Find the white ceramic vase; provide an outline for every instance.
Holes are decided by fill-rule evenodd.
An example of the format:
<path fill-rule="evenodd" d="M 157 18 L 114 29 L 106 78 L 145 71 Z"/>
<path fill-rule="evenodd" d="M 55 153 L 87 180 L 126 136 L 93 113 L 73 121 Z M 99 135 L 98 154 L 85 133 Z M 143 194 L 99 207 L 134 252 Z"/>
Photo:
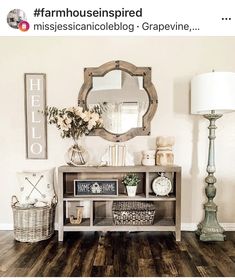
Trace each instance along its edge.
<path fill-rule="evenodd" d="M 154 166 L 155 164 L 155 157 L 156 151 L 154 150 L 146 150 L 148 151 L 144 151 L 142 152 L 143 156 L 142 161 L 142 165 L 147 166 Z"/>
<path fill-rule="evenodd" d="M 134 197 L 136 195 L 137 187 L 138 186 L 126 186 L 128 196 L 130 197 Z"/>

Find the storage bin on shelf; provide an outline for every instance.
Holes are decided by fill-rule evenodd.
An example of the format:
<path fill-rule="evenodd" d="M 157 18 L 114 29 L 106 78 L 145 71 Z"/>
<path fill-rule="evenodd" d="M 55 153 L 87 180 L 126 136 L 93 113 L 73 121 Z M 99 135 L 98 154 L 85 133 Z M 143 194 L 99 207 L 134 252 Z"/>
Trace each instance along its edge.
<path fill-rule="evenodd" d="M 37 242 L 43 240 L 49 239 L 53 235 L 54 231 L 55 210 L 57 203 L 57 198 L 55 195 L 50 206 L 49 205 L 40 207 L 29 207 L 25 208 L 17 206 L 18 200 L 16 196 L 12 196 L 12 205 L 14 224 L 14 236 L 17 241 L 26 242 Z"/>
<path fill-rule="evenodd" d="M 150 202 L 134 201 L 114 201 L 112 206 L 112 210 L 114 223 L 116 225 L 149 225 L 153 224 L 154 220 L 155 212 L 155 208 L 154 204 Z"/>

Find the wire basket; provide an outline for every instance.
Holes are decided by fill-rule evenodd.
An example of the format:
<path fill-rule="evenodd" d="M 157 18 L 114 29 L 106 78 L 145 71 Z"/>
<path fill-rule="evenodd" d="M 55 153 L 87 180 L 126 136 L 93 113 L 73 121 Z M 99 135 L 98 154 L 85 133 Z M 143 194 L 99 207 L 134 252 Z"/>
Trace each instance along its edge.
<path fill-rule="evenodd" d="M 114 224 L 117 225 L 149 225 L 153 224 L 154 220 L 155 212 L 155 208 L 154 204 L 150 202 L 130 201 L 114 201 L 113 204 L 112 209 Z"/>
<path fill-rule="evenodd" d="M 17 241 L 24 242 L 36 242 L 50 238 L 54 234 L 54 229 L 55 211 L 57 203 L 57 197 L 55 196 L 52 201 L 51 206 L 50 206 L 23 208 L 16 205 L 18 201 L 17 196 L 12 196 L 12 205 L 14 224 L 14 236 Z"/>

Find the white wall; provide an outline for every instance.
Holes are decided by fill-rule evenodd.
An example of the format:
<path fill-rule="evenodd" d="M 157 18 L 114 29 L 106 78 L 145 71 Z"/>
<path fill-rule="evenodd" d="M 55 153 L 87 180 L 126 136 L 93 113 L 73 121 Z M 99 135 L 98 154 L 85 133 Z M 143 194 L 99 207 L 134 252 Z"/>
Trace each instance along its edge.
<path fill-rule="evenodd" d="M 166 135 L 173 135 L 176 139 L 174 150 L 176 163 L 182 166 L 183 171 L 182 186 L 182 223 L 197 223 L 201 220 L 203 212 L 202 204 L 205 200 L 204 189 L 204 178 L 206 174 L 207 152 L 207 121 L 198 116 L 189 115 L 189 87 L 190 79 L 196 74 L 210 71 L 214 69 L 218 71 L 235 71 L 234 51 L 235 47 L 235 37 L 207 37 L 203 38 L 167 37 L 135 37 L 131 38 L 123 37 L 113 37 L 45 38 L 28 37 L 20 38 L 14 38 L 0 37 L 0 89 L 1 99 L 0 122 L 1 143 L 0 150 L 1 159 L 0 166 L 1 189 L 0 196 L 0 228 L 13 223 L 10 205 L 10 199 L 12 194 L 16 193 L 17 184 L 15 175 L 17 171 L 43 169 L 64 164 L 64 154 L 71 141 L 61 139 L 56 128 L 48 125 L 48 160 L 25 160 L 25 153 L 24 84 L 22 75 L 26 72 L 41 72 L 47 74 L 47 101 L 48 105 L 64 107 L 76 104 L 78 93 L 83 81 L 83 67 L 95 67 L 111 60 L 122 59 L 130 62 L 138 66 L 152 66 L 152 79 L 157 89 L 159 100 L 159 106 L 152 123 L 152 132 L 150 137 L 137 137 L 127 142 L 131 152 L 137 153 L 145 149 L 155 149 L 155 136 Z M 218 218 L 221 223 L 235 223 L 235 207 L 234 203 L 235 191 L 235 112 L 224 116 L 217 122 L 216 157 L 217 170 L 216 175 L 218 179 L 216 202 L 219 207 Z M 109 143 L 98 137 L 86 137 L 86 144 L 94 161 L 98 161 Z"/>

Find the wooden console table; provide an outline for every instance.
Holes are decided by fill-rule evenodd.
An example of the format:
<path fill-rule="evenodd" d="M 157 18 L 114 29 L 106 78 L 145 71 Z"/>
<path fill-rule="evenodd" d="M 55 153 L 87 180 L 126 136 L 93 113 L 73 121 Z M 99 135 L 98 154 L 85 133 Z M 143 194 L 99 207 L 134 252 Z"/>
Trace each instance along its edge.
<path fill-rule="evenodd" d="M 96 167 L 84 166 L 78 167 L 62 166 L 58 168 L 59 183 L 58 196 L 58 237 L 59 241 L 63 241 L 64 232 L 69 231 L 158 231 L 171 231 L 175 233 L 176 241 L 180 241 L 181 237 L 181 167 L 177 166 L 135 166 L 113 167 Z M 118 226 L 113 224 L 112 215 L 112 202 L 116 200 L 119 201 L 150 201 L 155 203 L 156 213 L 153 225 L 139 226 L 135 225 L 131 226 L 123 225 Z M 74 179 L 118 179 L 118 196 L 108 196 L 100 195 L 85 196 L 74 197 Z M 161 197 L 154 194 L 151 187 L 152 182 L 162 171 L 172 181 L 172 192 L 167 196 Z M 126 193 L 125 188 L 121 182 L 123 176 L 128 173 L 137 173 L 141 180 L 138 186 L 136 197 L 128 197 Z M 88 209 L 87 217 L 82 220 L 81 224 L 76 225 L 69 222 L 69 210 L 71 205 L 75 206 L 86 202 Z"/>

